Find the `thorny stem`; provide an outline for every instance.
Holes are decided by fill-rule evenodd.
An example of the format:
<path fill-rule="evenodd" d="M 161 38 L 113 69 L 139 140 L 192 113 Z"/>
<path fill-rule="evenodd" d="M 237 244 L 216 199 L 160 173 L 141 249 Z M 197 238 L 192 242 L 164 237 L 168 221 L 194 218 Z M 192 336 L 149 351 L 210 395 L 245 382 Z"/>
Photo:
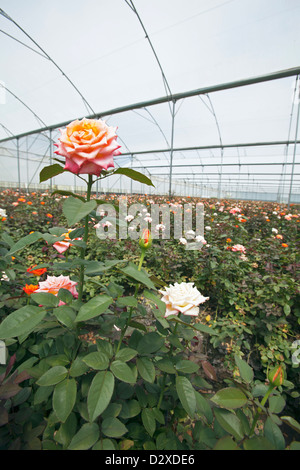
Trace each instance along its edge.
<path fill-rule="evenodd" d="M 270 384 L 268 389 L 260 404 L 262 407 L 264 406 L 269 396 L 273 390 L 275 388 L 273 384 Z M 260 407 L 257 411 L 253 421 L 251 429 L 249 435 L 250 437 L 254 432 L 254 431 L 257 421 L 262 410 Z"/>
<path fill-rule="evenodd" d="M 79 288 L 78 300 L 81 301 L 82 299 L 83 292 L 84 276 L 84 265 L 81 265 L 80 269 Z M 86 202 L 90 202 L 91 190 L 93 184 L 93 180 L 92 175 L 89 175 L 89 179 L 87 185 L 87 197 Z M 89 218 L 88 214 L 85 218 L 85 223 L 83 240 L 86 245 L 88 238 L 88 226 Z M 85 256 L 86 248 L 87 247 L 83 247 L 82 249 L 81 247 L 81 259 L 83 260 Z"/>
<path fill-rule="evenodd" d="M 124 337 L 128 327 L 131 321 L 131 319 L 133 311 L 133 307 L 131 307 L 129 312 L 127 320 L 125 325 L 121 332 L 120 338 L 118 344 L 116 351 L 116 355 L 117 354 L 120 348 Z M 145 251 L 146 250 L 142 249 L 139 262 L 138 271 L 140 271 L 142 266 L 143 261 L 145 256 Z M 140 284 L 138 283 L 137 282 L 135 289 L 134 298 L 136 298 Z"/>

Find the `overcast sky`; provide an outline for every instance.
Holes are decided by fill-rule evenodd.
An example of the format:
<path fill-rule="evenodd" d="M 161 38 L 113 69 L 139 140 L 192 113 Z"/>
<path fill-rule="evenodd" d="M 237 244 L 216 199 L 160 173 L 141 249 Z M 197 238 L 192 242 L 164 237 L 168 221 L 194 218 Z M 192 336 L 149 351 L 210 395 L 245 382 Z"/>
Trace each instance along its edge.
<path fill-rule="evenodd" d="M 41 50 L 14 24 L 0 15 L 0 81 L 9 91 L 0 93 L 0 138 L 5 138 L 10 133 L 17 134 L 41 127 L 43 123 L 50 125 L 84 116 L 93 110 L 100 112 L 166 95 L 160 70 L 143 30 L 135 14 L 124 0 L 50 0 L 0 0 L 0 7 L 39 44 L 74 84 L 85 98 L 87 105 L 54 64 L 40 55 Z M 133 0 L 157 54 L 172 94 L 202 87 L 300 66 L 300 0 Z M 274 82 L 213 94 L 211 99 L 219 122 L 223 143 L 287 139 L 295 77 Z M 143 110 L 110 117 L 108 122 L 118 127 L 119 134 L 129 151 L 164 148 L 170 143 L 171 128 L 169 106 L 150 107 L 152 118 Z M 214 117 L 201 98 L 197 97 L 178 104 L 174 146 L 206 145 L 220 142 Z M 32 48 L 35 52 L 10 37 L 10 35 Z M 150 121 L 154 118 L 159 123 L 160 129 Z"/>

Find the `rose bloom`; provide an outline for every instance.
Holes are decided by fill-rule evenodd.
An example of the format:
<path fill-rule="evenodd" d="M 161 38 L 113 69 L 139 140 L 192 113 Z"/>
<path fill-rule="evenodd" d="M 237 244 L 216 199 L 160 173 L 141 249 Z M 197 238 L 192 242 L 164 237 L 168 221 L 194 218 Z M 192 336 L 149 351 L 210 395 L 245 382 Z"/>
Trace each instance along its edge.
<path fill-rule="evenodd" d="M 75 298 L 79 298 L 76 289 L 77 282 L 70 280 L 69 276 L 62 276 L 64 275 L 56 276 L 50 276 L 48 275 L 46 280 L 42 282 L 39 282 L 39 288 L 34 292 L 39 293 L 49 293 L 57 295 L 61 288 L 65 289 L 71 292 L 71 293 Z M 60 301 L 59 305 L 64 305 L 64 302 Z"/>
<path fill-rule="evenodd" d="M 30 285 L 26 284 L 24 288 L 23 286 L 23 291 L 28 295 L 30 295 L 36 291 L 39 287 L 40 286 L 31 284 Z"/>
<path fill-rule="evenodd" d="M 53 246 L 60 254 L 64 253 L 70 246 L 72 246 L 71 240 L 69 236 L 69 233 L 74 229 L 69 229 L 67 233 L 61 234 L 65 236 L 65 239 L 54 243 Z M 81 240 L 81 238 L 75 238 L 75 240 Z"/>
<path fill-rule="evenodd" d="M 205 297 L 198 291 L 193 282 L 187 283 L 183 282 L 180 284 L 176 283 L 165 288 L 165 291 L 159 291 L 163 296 L 161 300 L 166 303 L 166 310 L 165 317 L 168 317 L 170 315 L 177 315 L 181 313 L 185 315 L 196 316 L 199 314 L 199 309 L 198 305 L 207 301 L 210 297 Z"/>
<path fill-rule="evenodd" d="M 233 208 L 229 211 L 230 214 L 234 214 L 242 212 L 240 211 L 242 210 L 237 207 Z"/>
<path fill-rule="evenodd" d="M 244 246 L 239 244 L 235 244 L 237 245 L 232 246 L 232 251 L 237 252 L 246 253 L 246 250 Z"/>
<path fill-rule="evenodd" d="M 99 176 L 102 170 L 106 170 L 110 167 L 114 167 L 113 157 L 122 153 L 118 150 L 121 146 L 116 143 L 116 128 L 109 126 L 102 120 L 90 119 L 85 118 L 80 121 L 76 120 L 70 123 L 65 130 L 61 130 L 61 135 L 59 139 L 59 143 L 54 145 L 59 148 L 54 153 L 65 157 L 65 169 L 75 174 L 87 174 Z"/>
<path fill-rule="evenodd" d="M 35 265 L 31 266 L 31 267 L 27 269 L 27 272 L 34 275 L 35 276 L 40 276 L 46 272 L 47 270 L 47 268 L 33 269 L 38 265 Z"/>

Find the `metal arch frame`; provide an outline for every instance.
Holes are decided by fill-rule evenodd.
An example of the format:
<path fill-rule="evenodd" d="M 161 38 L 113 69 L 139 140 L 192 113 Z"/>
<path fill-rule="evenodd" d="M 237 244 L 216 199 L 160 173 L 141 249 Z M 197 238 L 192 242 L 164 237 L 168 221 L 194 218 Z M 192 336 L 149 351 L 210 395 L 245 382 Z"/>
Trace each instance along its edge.
<path fill-rule="evenodd" d="M 258 146 L 286 145 L 290 144 L 294 146 L 291 178 L 290 183 L 288 206 L 289 204 L 292 191 L 293 179 L 296 162 L 296 146 L 299 142 L 298 137 L 298 130 L 300 110 L 300 105 L 298 102 L 297 122 L 296 126 L 295 139 L 292 141 L 250 142 L 246 143 L 213 145 L 209 146 L 188 147 L 184 148 L 174 148 L 174 140 L 175 108 L 177 101 L 194 96 L 206 95 L 220 91 L 247 86 L 279 79 L 300 75 L 300 67 L 296 67 L 268 74 L 215 85 L 166 96 L 151 100 L 120 107 L 111 110 L 93 114 L 85 117 L 90 118 L 100 118 L 104 116 L 116 114 L 165 103 L 173 102 L 172 115 L 172 133 L 171 137 L 170 148 L 166 149 L 158 149 L 135 152 L 129 151 L 128 155 L 140 155 L 144 154 L 165 152 L 170 153 L 169 193 L 171 196 L 172 190 L 173 164 L 173 154 L 177 151 L 184 151 L 206 149 L 221 149 L 222 151 L 226 148 Z M 0 140 L 0 144 L 16 139 L 18 141 L 23 137 L 39 133 L 49 132 L 61 127 L 68 125 L 71 120 L 45 127 L 11 137 L 7 137 Z M 200 167 L 204 165 L 195 165 Z M 227 164 L 222 163 L 222 166 Z M 236 167 L 236 164 L 231 165 Z"/>

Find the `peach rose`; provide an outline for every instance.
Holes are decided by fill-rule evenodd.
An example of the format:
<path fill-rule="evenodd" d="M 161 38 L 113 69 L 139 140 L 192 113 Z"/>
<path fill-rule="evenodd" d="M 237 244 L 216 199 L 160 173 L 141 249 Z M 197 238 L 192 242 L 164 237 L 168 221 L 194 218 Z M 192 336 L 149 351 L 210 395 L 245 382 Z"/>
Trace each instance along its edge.
<path fill-rule="evenodd" d="M 71 292 L 71 293 L 75 298 L 79 298 L 76 289 L 77 282 L 70 280 L 69 276 L 62 276 L 64 275 L 56 276 L 50 276 L 48 275 L 46 280 L 39 283 L 39 288 L 34 293 L 51 293 L 57 295 L 61 288 L 65 289 Z M 59 305 L 64 305 L 64 302 L 60 301 Z"/>
<path fill-rule="evenodd" d="M 87 174 L 99 176 L 102 170 L 106 170 L 110 167 L 114 167 L 113 157 L 122 153 L 118 150 L 121 146 L 116 143 L 116 128 L 108 126 L 103 120 L 89 119 L 84 118 L 80 121 L 76 120 L 72 122 L 63 130 L 61 130 L 61 135 L 59 139 L 59 143 L 55 144 L 58 148 L 54 153 L 65 157 L 65 169 L 76 174 Z"/>
<path fill-rule="evenodd" d="M 246 249 L 243 245 L 237 244 L 232 247 L 232 251 L 236 252 L 240 252 L 245 254 L 246 253 Z"/>

